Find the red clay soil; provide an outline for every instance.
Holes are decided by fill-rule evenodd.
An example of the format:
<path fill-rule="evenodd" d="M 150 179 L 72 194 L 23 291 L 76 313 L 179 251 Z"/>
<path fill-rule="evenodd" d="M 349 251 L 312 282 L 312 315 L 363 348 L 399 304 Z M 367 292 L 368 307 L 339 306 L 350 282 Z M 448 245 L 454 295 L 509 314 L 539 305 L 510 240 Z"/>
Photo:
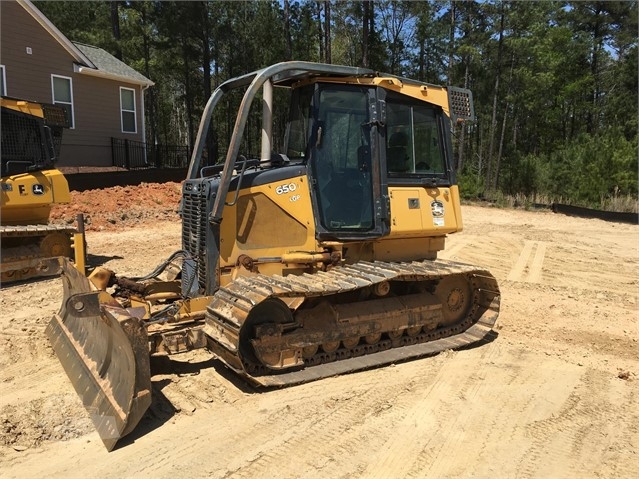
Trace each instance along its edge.
<path fill-rule="evenodd" d="M 79 213 L 84 213 L 86 231 L 115 230 L 129 228 L 142 224 L 147 224 L 163 220 L 179 220 L 177 213 L 181 196 L 181 183 L 170 182 L 161 184 L 153 183 L 145 183 L 135 186 L 117 187 L 79 192 L 71 191 L 71 200 L 70 204 L 54 205 L 50 216 L 52 223 L 61 223 L 72 224 Z"/>

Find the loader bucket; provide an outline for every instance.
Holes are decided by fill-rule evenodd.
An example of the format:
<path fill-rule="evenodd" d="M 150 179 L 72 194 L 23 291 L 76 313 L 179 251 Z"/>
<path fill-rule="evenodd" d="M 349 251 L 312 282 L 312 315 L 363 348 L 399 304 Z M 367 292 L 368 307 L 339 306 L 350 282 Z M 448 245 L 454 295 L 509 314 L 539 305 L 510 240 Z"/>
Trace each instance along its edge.
<path fill-rule="evenodd" d="M 66 259 L 62 259 L 62 278 L 64 285 L 64 297 L 61 309 L 52 319 L 46 329 L 46 333 L 59 360 L 91 418 L 107 450 L 112 450 L 119 439 L 133 430 L 151 403 L 150 363 L 146 330 L 142 320 L 133 316 L 105 291 L 92 291 L 90 281 L 75 269 Z"/>

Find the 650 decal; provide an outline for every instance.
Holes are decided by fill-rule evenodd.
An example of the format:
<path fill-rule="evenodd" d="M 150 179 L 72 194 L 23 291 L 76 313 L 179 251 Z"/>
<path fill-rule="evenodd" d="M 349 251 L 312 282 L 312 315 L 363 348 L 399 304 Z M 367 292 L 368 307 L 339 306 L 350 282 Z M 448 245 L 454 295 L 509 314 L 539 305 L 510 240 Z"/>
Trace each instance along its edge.
<path fill-rule="evenodd" d="M 297 189 L 297 185 L 294 183 L 288 183 L 290 184 L 285 184 L 277 186 L 275 190 L 276 194 L 280 195 L 288 193 L 293 192 Z"/>

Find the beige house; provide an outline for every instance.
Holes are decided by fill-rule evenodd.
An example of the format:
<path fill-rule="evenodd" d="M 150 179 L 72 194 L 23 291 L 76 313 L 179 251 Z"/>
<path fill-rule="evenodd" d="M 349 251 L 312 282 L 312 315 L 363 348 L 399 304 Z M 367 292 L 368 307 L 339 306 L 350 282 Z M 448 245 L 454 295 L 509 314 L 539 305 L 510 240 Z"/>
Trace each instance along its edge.
<path fill-rule="evenodd" d="M 144 119 L 144 91 L 155 83 L 100 48 L 70 41 L 28 0 L 0 1 L 0 93 L 5 96 L 58 104 L 66 107 L 71 126 L 64 132 L 59 166 L 112 166 L 114 157 L 113 144 L 141 142 L 145 142 Z"/>

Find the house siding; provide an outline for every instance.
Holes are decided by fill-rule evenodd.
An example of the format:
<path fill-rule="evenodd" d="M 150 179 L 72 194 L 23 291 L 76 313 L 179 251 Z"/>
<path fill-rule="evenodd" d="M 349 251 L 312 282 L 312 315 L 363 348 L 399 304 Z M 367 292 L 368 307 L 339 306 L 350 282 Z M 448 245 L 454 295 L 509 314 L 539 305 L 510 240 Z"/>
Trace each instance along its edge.
<path fill-rule="evenodd" d="M 65 129 L 58 166 L 111 166 L 111 137 L 143 141 L 142 114 L 142 88 L 137 84 L 117 81 L 81 74 L 74 71 L 74 57 L 26 11 L 16 1 L 0 1 L 0 56 L 6 72 L 7 96 L 52 103 L 51 74 L 72 78 L 73 87 L 74 129 Z M 120 118 L 120 97 L 119 90 L 120 86 L 135 89 L 136 99 L 137 134 L 122 133 Z M 31 47 L 31 54 L 26 53 L 27 47 Z"/>

